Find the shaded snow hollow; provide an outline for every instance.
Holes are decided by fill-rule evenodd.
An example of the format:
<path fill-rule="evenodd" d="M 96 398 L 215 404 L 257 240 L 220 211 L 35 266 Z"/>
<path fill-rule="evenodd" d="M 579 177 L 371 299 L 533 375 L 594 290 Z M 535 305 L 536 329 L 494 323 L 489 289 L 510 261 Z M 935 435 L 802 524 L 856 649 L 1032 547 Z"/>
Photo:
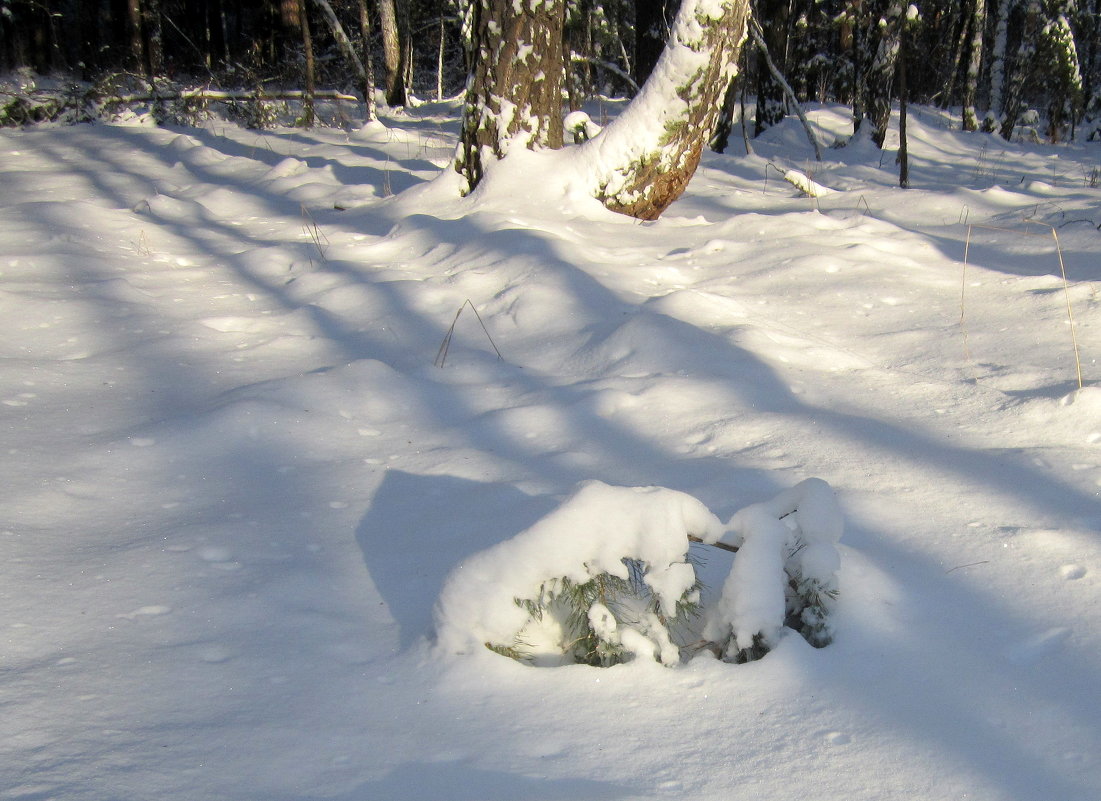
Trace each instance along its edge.
<path fill-rule="evenodd" d="M 0 798 L 90 801 L 305 799 L 507 801 L 571 799 L 1056 801 L 1101 797 L 1101 334 L 1101 188 L 1089 184 L 1099 145 L 1023 145 L 961 131 L 948 114 L 918 107 L 909 119 L 912 189 L 898 190 L 892 149 L 832 148 L 817 166 L 796 120 L 755 139 L 756 156 L 707 154 L 686 195 L 654 224 L 617 217 L 557 181 L 556 158 L 522 157 L 463 202 L 444 168 L 455 149 L 456 107 L 426 105 L 359 130 L 244 130 L 219 122 L 191 131 L 104 125 L 0 131 L 0 731 Z M 457 657 L 432 646 L 433 606 L 453 569 L 539 525 L 581 484 L 666 488 L 688 527 L 773 499 L 813 475 L 834 487 L 844 515 L 835 642 L 821 650 L 788 635 L 763 660 L 742 666 L 699 657 L 671 671 L 645 658 L 610 668 L 531 669 L 482 648 Z M 739 558 L 694 544 L 710 608 Z M 814 106 L 808 115 L 824 143 L 848 131 L 845 109 Z M 811 199 L 779 177 L 792 169 L 833 192 Z M 457 321 L 443 370 L 432 364 L 456 313 L 472 301 Z M 1086 388 L 1078 390 L 1068 302 Z M 606 102 L 586 109 L 601 124 L 618 106 Z M 1050 227 L 1057 226 L 1066 286 Z"/>

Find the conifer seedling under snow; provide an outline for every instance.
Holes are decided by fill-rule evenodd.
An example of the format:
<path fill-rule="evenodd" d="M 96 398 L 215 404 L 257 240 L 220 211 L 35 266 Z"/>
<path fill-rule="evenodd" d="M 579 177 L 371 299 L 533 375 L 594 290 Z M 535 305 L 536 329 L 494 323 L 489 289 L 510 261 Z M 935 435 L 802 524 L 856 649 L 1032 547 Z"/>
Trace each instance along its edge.
<path fill-rule="evenodd" d="M 637 658 L 649 658 L 668 666 L 680 663 L 689 643 L 704 644 L 728 661 L 744 662 L 761 657 L 776 645 L 786 624 L 819 648 L 832 639 L 830 612 L 837 596 L 838 542 L 843 524 L 831 488 L 820 479 L 810 479 L 770 500 L 741 510 L 724 526 L 698 499 L 670 489 L 613 487 L 596 481 L 584 484 L 555 510 L 521 534 L 468 558 L 451 573 L 436 605 L 438 644 L 447 651 L 462 653 L 486 647 L 498 653 L 542 666 L 578 663 L 605 666 Z M 724 537 L 740 549 L 717 604 L 710 610 L 701 609 L 701 586 L 688 551 L 690 538 L 712 545 Z"/>

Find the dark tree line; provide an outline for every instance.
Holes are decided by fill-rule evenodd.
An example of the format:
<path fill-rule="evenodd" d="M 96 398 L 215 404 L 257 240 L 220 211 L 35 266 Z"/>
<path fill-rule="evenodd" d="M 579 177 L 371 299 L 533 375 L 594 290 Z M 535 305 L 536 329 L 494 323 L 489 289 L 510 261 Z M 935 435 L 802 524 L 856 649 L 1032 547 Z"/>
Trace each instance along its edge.
<path fill-rule="evenodd" d="M 762 28 L 764 46 L 746 46 L 738 81 L 755 100 L 754 121 L 758 133 L 792 112 L 792 101 L 835 101 L 852 105 L 855 123 L 881 144 L 891 106 L 904 92 L 911 101 L 961 108 L 964 127 L 1010 134 L 1030 109 L 1040 113 L 1044 134 L 1054 140 L 1072 134 L 1084 121 L 1101 121 L 1101 0 L 922 0 L 911 5 L 901 0 L 754 0 L 753 11 Z M 362 95 L 367 84 L 380 88 L 391 106 L 404 105 L 408 93 L 427 98 L 460 92 L 472 67 L 473 7 L 465 0 L 0 0 L 0 70 L 23 68 L 93 81 L 117 74 L 235 88 L 263 87 L 308 90 L 316 84 Z M 562 91 L 573 107 L 595 93 L 634 94 L 645 81 L 660 54 L 680 0 L 568 0 L 561 30 L 561 55 L 567 66 Z"/>

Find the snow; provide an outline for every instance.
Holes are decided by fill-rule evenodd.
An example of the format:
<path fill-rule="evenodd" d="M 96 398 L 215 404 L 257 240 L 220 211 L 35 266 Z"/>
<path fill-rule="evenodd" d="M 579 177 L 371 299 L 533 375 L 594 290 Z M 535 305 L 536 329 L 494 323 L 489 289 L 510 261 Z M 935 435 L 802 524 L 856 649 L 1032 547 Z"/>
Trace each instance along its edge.
<path fill-rule="evenodd" d="M 963 133 L 944 111 L 910 109 L 911 190 L 898 190 L 893 125 L 884 153 L 861 142 L 813 161 L 798 121 L 787 121 L 754 142 L 757 155 L 707 154 L 687 193 L 653 224 L 615 216 L 562 182 L 567 155 L 515 153 L 495 167 L 475 197 L 457 199 L 458 176 L 442 169 L 455 150 L 455 104 L 427 104 L 360 130 L 246 130 L 218 121 L 190 131 L 104 124 L 0 131 L 0 487 L 0 797 L 16 799 L 568 799 L 971 799 L 1007 801 L 1095 798 L 1101 793 L 1101 612 L 1100 189 L 1089 185 L 1097 144 L 1051 146 Z M 760 661 L 735 666 L 703 655 L 671 669 L 644 658 L 619 666 L 534 669 L 479 647 L 456 655 L 435 641 L 434 608 L 452 570 L 536 527 L 580 486 L 659 487 L 694 498 L 721 520 L 790 491 L 811 476 L 829 482 L 845 520 L 842 538 L 831 514 L 798 521 L 840 556 L 834 642 L 821 650 L 787 635 Z M 695 544 L 710 605 L 740 557 Z M 848 133 L 844 108 L 807 108 L 824 143 Z M 834 194 L 808 199 L 767 166 L 809 172 Z M 467 299 L 480 313 L 459 316 L 444 369 L 432 365 L 445 333 Z M 1066 308 L 1071 301 L 1085 388 L 1079 391 Z M 1052 236 L 1027 218 L 1057 226 L 1067 287 Z M 823 549 L 813 570 L 834 566 Z"/>
<path fill-rule="evenodd" d="M 508 648 L 528 623 L 529 613 L 513 601 L 540 599 L 546 585 L 562 577 L 579 585 L 605 572 L 626 580 L 629 576 L 623 559 L 637 559 L 647 564 L 646 582 L 664 615 L 674 616 L 678 599 L 692 588 L 696 576 L 685 560 L 689 535 L 715 543 L 724 533 L 720 522 L 703 504 L 686 494 L 658 487 L 644 488 L 614 487 L 595 481 L 587 482 L 551 514 L 517 536 L 460 562 L 444 584 L 436 609 L 436 631 L 439 647 L 445 651 L 468 652 L 490 643 Z M 603 620 L 599 610 L 590 609 L 589 614 Z M 674 656 L 663 656 L 662 662 L 674 661 Z M 648 652 L 657 644 L 649 643 Z"/>

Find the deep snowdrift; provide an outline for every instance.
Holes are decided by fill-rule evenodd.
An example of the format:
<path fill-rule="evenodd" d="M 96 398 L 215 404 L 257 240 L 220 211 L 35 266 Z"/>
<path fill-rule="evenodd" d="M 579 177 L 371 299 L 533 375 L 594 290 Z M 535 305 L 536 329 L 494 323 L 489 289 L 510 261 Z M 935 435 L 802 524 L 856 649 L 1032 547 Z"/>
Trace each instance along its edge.
<path fill-rule="evenodd" d="M 643 799 L 1077 799 L 1101 795 L 1101 298 L 1101 189 L 1089 185 L 1099 148 L 1024 146 L 955 131 L 943 114 L 921 109 L 910 121 L 913 190 L 896 189 L 893 152 L 834 149 L 816 166 L 794 121 L 756 142 L 757 155 L 707 156 L 688 193 L 656 224 L 615 217 L 556 183 L 553 158 L 502 171 L 477 197 L 456 201 L 451 177 L 430 183 L 453 149 L 454 108 L 430 105 L 359 131 L 248 131 L 220 123 L 188 132 L 105 125 L 0 132 L 0 428 L 3 432 L 0 587 L 0 795 L 14 799 Z M 816 475 L 835 488 L 845 515 L 836 642 L 820 651 L 791 636 L 760 662 L 737 666 L 702 657 L 672 670 L 641 660 L 611 668 L 531 669 L 483 649 L 458 657 L 433 647 L 432 610 L 447 573 L 469 556 L 525 531 L 585 480 L 686 491 L 723 518 Z M 720 592 L 732 557 L 696 545 L 711 594 Z M 810 115 L 827 141 L 845 130 L 844 110 L 817 108 Z M 781 178 L 794 168 L 833 192 L 809 199 Z M 480 312 L 459 316 L 444 369 L 432 362 L 456 313 L 468 299 Z M 1065 293 L 1052 231 L 1025 219 L 1056 226 L 1069 282 Z M 1078 393 L 1068 299 L 1086 387 Z"/>

